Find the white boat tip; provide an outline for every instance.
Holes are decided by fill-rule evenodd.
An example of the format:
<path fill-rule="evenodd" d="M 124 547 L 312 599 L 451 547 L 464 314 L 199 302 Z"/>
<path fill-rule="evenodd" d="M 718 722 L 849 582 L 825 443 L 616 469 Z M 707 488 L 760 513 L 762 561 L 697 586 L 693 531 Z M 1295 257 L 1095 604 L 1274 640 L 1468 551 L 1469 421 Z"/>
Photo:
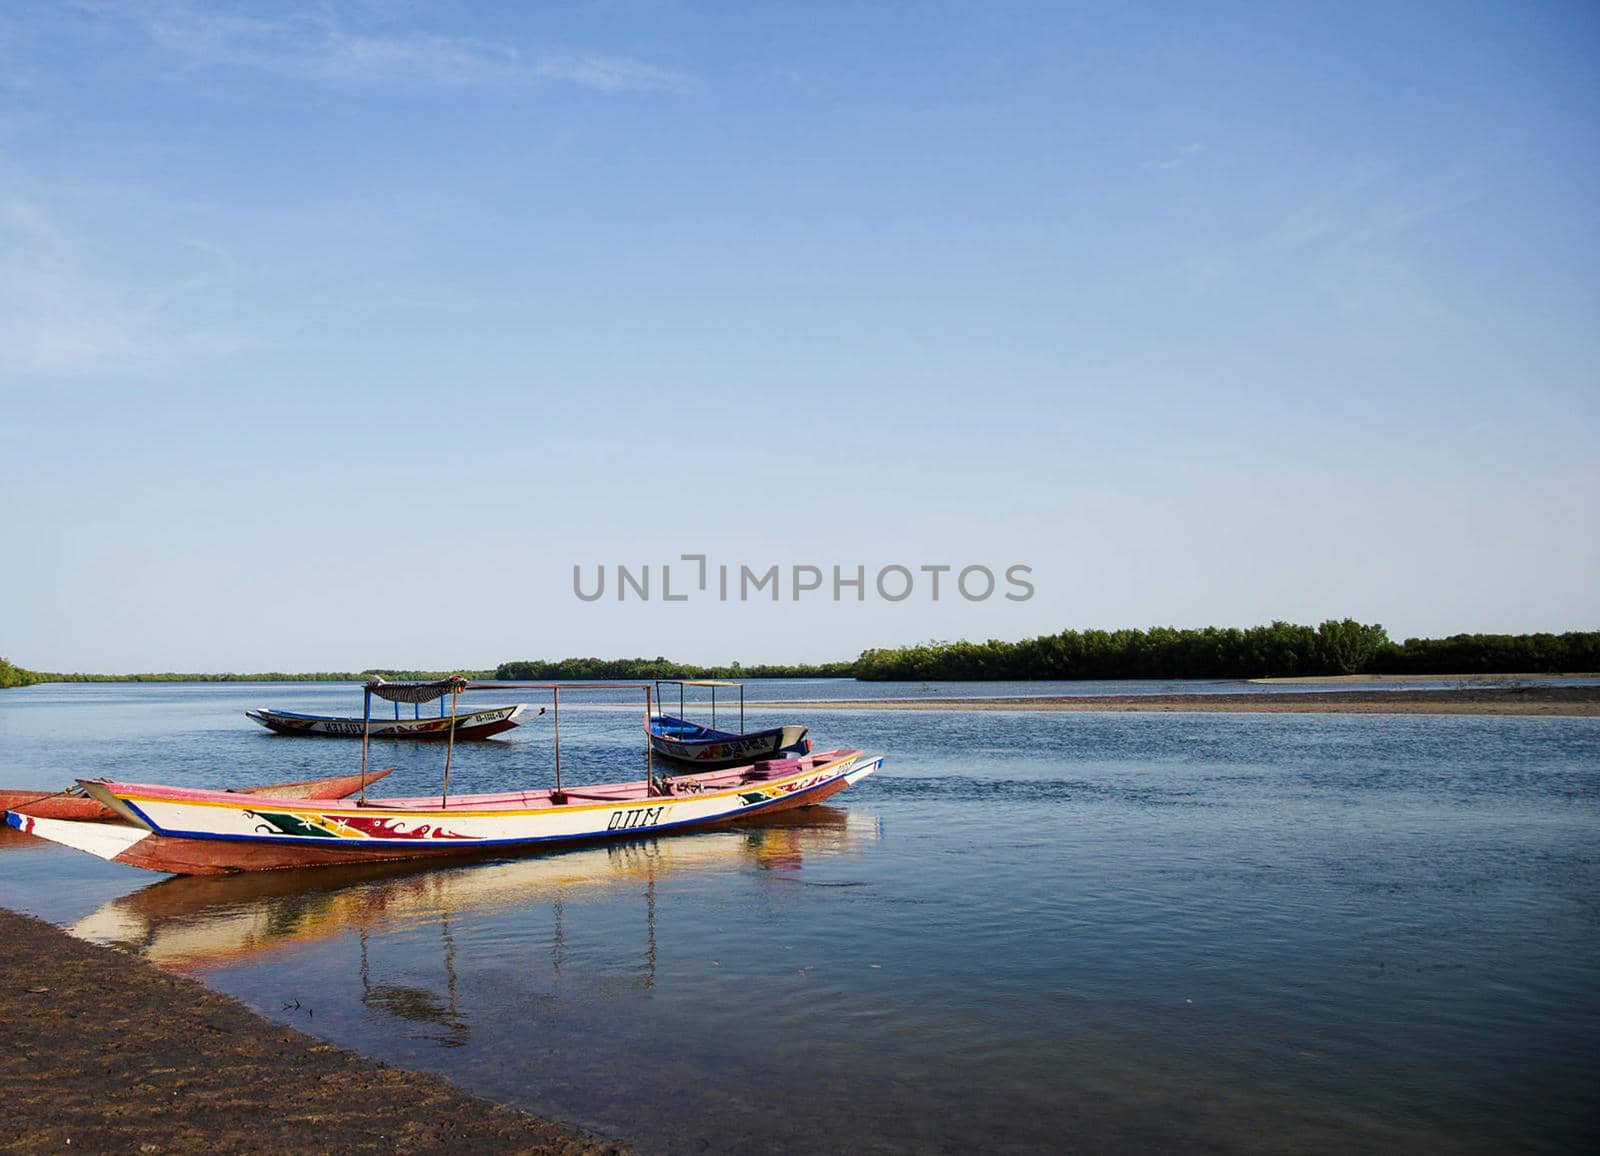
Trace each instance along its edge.
<path fill-rule="evenodd" d="M 885 756 L 877 756 L 869 758 L 863 758 L 845 774 L 846 784 L 853 785 L 881 768 L 885 760 Z"/>
<path fill-rule="evenodd" d="M 75 820 L 54 819 L 8 813 L 6 817 L 9 824 L 26 833 L 110 860 L 149 836 L 150 832 L 144 829 L 122 824 Z"/>

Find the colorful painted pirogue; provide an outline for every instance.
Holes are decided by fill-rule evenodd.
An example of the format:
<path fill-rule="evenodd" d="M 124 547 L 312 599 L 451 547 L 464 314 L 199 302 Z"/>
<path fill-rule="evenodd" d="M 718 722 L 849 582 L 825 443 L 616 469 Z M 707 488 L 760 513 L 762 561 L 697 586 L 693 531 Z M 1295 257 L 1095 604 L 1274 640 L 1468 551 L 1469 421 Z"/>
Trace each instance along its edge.
<path fill-rule="evenodd" d="M 651 716 L 648 725 L 651 745 L 656 754 L 702 768 L 723 767 L 790 754 L 799 755 L 809 753 L 808 728 L 802 725 L 787 725 L 754 732 L 744 732 L 743 684 L 728 680 L 656 680 L 655 685 L 658 702 L 662 683 L 679 686 L 680 695 L 680 716 L 657 714 Z M 716 730 L 716 690 L 723 687 L 737 687 L 739 691 L 739 732 Z M 684 687 L 710 687 L 711 727 L 684 719 Z"/>
<path fill-rule="evenodd" d="M 557 745 L 557 785 L 553 789 L 451 797 L 448 757 L 442 794 L 420 798 L 307 801 L 101 780 L 79 780 L 85 790 L 134 825 L 94 824 L 8 815 L 8 822 L 24 831 L 130 865 L 180 874 L 206 874 L 405 859 L 430 859 L 513 852 L 570 843 L 647 836 L 720 824 L 822 802 L 880 768 L 883 760 L 849 748 L 671 778 L 655 776 L 646 744 L 646 778 L 637 781 L 562 789 Z M 505 686 L 480 687 L 458 678 L 430 684 L 372 684 L 369 693 L 399 701 L 428 701 L 424 697 Z M 561 689 L 644 689 L 649 720 L 649 684 L 593 684 L 570 688 L 546 683 L 556 696 L 557 741 Z"/>
<path fill-rule="evenodd" d="M 0 810 L 44 818 L 99 821 L 121 820 L 116 812 L 90 796 L 80 787 L 75 786 L 64 791 L 47 793 L 31 790 L 0 789 Z M 233 793 L 300 799 L 338 799 L 354 794 L 391 773 L 393 767 L 362 774 L 357 773 L 312 780 L 295 781 L 261 786 L 229 789 Z"/>
<path fill-rule="evenodd" d="M 360 737 L 367 732 L 373 737 L 424 740 L 442 740 L 450 737 L 453 723 L 455 738 L 459 740 L 485 739 L 520 725 L 518 720 L 529 709 L 524 703 L 469 712 L 452 718 L 448 716 L 367 720 L 361 717 L 329 716 L 274 710 L 266 708 L 246 712 L 247 717 L 280 735 Z"/>

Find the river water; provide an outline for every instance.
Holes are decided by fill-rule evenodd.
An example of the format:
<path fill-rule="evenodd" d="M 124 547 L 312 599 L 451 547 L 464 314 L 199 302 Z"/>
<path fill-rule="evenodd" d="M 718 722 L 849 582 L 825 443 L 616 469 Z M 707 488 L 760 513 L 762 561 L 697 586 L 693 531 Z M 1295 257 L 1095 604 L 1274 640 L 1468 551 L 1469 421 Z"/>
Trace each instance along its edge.
<path fill-rule="evenodd" d="M 642 1152 L 1081 1151 L 1593 1151 L 1600 1134 L 1600 719 L 1453 716 L 765 711 L 758 702 L 853 696 L 853 683 L 775 681 L 751 687 L 747 726 L 806 721 L 819 748 L 856 745 L 889 758 L 883 771 L 827 804 L 770 825 L 432 870 L 382 868 L 175 881 L 14 836 L 0 842 L 0 901 L 196 977 L 276 1019 L 392 1063 L 440 1072 L 471 1092 L 635 1141 Z M 251 706 L 359 714 L 359 692 L 316 684 L 110 684 L 32 687 L 0 694 L 0 785 L 61 787 L 77 775 L 227 786 L 340 773 L 356 765 L 356 742 L 274 737 L 242 717 Z M 635 706 L 619 694 L 562 697 L 562 757 L 567 782 L 636 775 L 643 762 Z M 456 748 L 453 792 L 549 783 L 552 748 L 548 714 L 494 741 Z M 434 791 L 442 750 L 393 742 L 374 745 L 393 794 Z M 922 694 L 1004 694 L 982 684 L 932 685 Z"/>

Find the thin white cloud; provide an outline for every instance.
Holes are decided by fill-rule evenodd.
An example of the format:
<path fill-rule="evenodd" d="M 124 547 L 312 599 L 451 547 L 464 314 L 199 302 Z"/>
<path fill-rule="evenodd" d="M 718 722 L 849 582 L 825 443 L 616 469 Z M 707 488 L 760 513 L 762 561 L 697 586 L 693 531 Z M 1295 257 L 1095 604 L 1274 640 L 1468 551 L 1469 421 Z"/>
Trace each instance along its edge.
<path fill-rule="evenodd" d="M 1469 204 L 1477 197 L 1472 182 L 1462 173 L 1449 172 L 1422 177 L 1393 164 L 1368 163 L 1356 166 L 1336 179 L 1327 181 L 1324 189 L 1286 215 L 1276 232 L 1276 241 L 1288 248 L 1319 246 L 1347 249 L 1356 249 L 1389 243 L 1417 229 L 1436 217 Z"/>
<path fill-rule="evenodd" d="M 642 90 L 681 90 L 693 84 L 685 75 L 628 59 L 590 55 L 572 57 L 546 56 L 534 65 L 534 73 L 543 78 L 566 81 L 605 91 Z"/>
<path fill-rule="evenodd" d="M 130 379 L 168 373 L 250 346 L 249 339 L 211 326 L 186 323 L 183 298 L 188 286 L 151 284 L 145 278 L 124 277 L 61 227 L 39 199 L 0 191 L 0 385 L 48 380 L 98 378 Z"/>
<path fill-rule="evenodd" d="M 107 17 L 123 15 L 158 48 L 199 67 L 246 68 L 325 81 L 355 84 L 413 84 L 438 87 L 507 87 L 551 80 L 603 91 L 672 91 L 692 86 L 689 76 L 630 58 L 589 53 L 528 52 L 515 45 L 483 38 L 361 29 L 359 13 L 353 20 L 330 6 L 313 9 L 275 9 L 269 17 L 191 4 L 181 0 L 156 0 L 124 9 L 96 11 Z"/>
<path fill-rule="evenodd" d="M 1170 171 L 1184 166 L 1199 156 L 1204 150 L 1204 145 L 1199 142 L 1191 142 L 1180 149 L 1175 153 L 1161 160 L 1146 162 L 1142 167 L 1147 170 L 1160 171 Z"/>

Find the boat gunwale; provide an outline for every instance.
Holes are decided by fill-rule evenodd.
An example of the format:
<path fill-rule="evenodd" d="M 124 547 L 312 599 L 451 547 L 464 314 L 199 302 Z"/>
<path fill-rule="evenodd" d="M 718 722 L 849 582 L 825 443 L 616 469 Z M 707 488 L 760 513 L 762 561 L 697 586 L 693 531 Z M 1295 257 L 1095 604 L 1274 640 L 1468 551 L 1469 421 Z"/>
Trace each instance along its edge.
<path fill-rule="evenodd" d="M 264 707 L 260 707 L 245 711 L 246 716 L 258 721 L 264 718 L 283 719 L 301 722 L 319 722 L 364 723 L 364 718 L 360 716 L 332 716 L 280 710 Z M 457 727 L 467 720 L 487 715 L 528 710 L 528 704 L 518 703 L 461 713 L 454 716 Z M 418 718 L 378 719 L 372 720 L 374 726 L 425 723 L 450 722 L 451 715 L 429 715 Z"/>
<path fill-rule="evenodd" d="M 802 731 L 809 729 L 800 724 L 786 724 L 754 731 L 742 732 L 729 732 L 719 730 L 672 716 L 655 715 L 651 717 L 650 735 L 654 739 L 659 739 L 687 746 L 702 745 L 715 745 L 721 743 L 755 740 L 773 735 L 781 737 L 783 732 L 791 727 L 799 726 Z M 676 722 L 697 732 L 694 737 L 686 737 L 664 732 L 666 728 L 658 728 L 657 723 L 667 721 Z"/>
<path fill-rule="evenodd" d="M 852 764 L 866 753 L 861 749 L 843 748 L 805 757 L 818 761 L 780 777 L 737 783 L 725 788 L 681 794 L 629 797 L 577 804 L 556 804 L 550 801 L 541 806 L 474 807 L 470 805 L 383 806 L 381 801 L 355 802 L 345 799 L 329 800 L 334 806 L 309 808 L 303 804 L 315 800 L 231 795 L 226 798 L 193 797 L 226 793 L 101 780 L 78 780 L 88 790 L 95 788 L 113 793 L 120 802 L 139 813 L 140 823 L 156 833 L 173 834 L 155 825 L 136 804 L 140 802 L 178 804 L 255 812 L 267 804 L 274 811 L 298 815 L 329 815 L 350 814 L 412 818 L 434 815 L 498 817 L 608 810 L 620 806 L 657 805 L 663 801 L 699 801 L 738 795 L 757 785 L 764 788 L 782 785 L 806 776 L 831 771 L 844 762 Z M 705 772 L 709 775 L 727 775 L 739 767 Z M 482 799 L 483 795 L 458 796 L 463 800 Z M 417 796 L 419 804 L 439 796 Z M 151 789 L 182 794 L 150 794 Z M 639 779 L 637 789 L 644 789 L 647 781 Z M 296 835 L 297 840 L 313 837 Z"/>

